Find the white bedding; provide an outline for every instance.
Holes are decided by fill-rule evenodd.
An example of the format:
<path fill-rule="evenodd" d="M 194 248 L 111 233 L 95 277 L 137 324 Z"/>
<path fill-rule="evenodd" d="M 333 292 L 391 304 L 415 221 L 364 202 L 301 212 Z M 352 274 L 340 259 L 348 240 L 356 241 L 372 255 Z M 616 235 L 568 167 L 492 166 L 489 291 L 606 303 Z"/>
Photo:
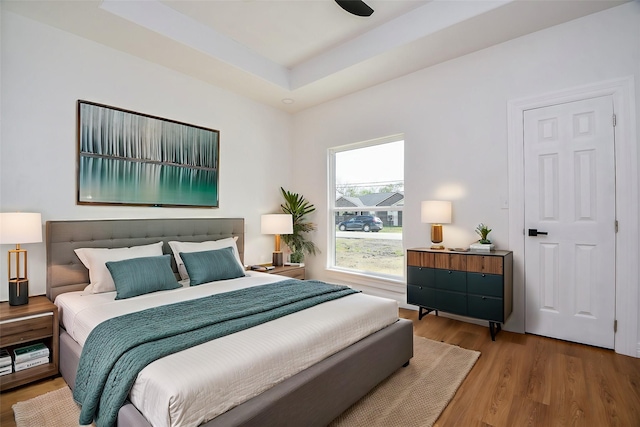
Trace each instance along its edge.
<path fill-rule="evenodd" d="M 192 348 L 155 361 L 140 372 L 130 394 L 130 400 L 154 426 L 197 426 L 257 395 L 276 384 L 396 321 L 398 317 L 397 302 L 359 293 L 325 303 L 237 333 Z M 114 300 L 115 292 L 100 294 L 72 292 L 59 295 L 55 302 L 60 309 L 61 320 L 68 333 L 82 346 L 95 325 L 109 318 L 155 306 L 287 279 L 286 277 L 254 272 L 249 272 L 247 277 L 149 294 L 124 300 Z"/>

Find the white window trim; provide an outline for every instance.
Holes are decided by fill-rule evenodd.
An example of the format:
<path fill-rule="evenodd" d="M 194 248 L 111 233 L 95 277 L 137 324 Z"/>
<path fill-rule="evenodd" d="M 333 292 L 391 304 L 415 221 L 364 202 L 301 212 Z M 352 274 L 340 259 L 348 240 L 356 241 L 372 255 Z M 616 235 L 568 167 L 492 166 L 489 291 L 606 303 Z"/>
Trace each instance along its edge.
<path fill-rule="evenodd" d="M 405 268 L 402 275 L 387 275 L 357 270 L 342 268 L 335 265 L 335 250 L 336 246 L 335 235 L 335 213 L 340 211 L 349 210 L 343 207 L 337 207 L 335 193 L 336 184 L 335 180 L 336 172 L 335 156 L 337 153 L 405 140 L 404 134 L 396 134 L 385 137 L 334 147 L 328 149 L 328 181 L 327 204 L 328 208 L 327 223 L 327 247 L 326 270 L 344 277 L 355 279 L 354 284 L 360 284 L 359 278 L 366 278 L 367 282 L 366 286 L 374 287 L 397 293 L 399 288 L 405 289 Z M 404 205 L 386 207 L 372 206 L 359 206 L 353 209 L 360 211 L 404 211 Z M 404 248 L 404 233 L 403 231 L 402 247 Z"/>

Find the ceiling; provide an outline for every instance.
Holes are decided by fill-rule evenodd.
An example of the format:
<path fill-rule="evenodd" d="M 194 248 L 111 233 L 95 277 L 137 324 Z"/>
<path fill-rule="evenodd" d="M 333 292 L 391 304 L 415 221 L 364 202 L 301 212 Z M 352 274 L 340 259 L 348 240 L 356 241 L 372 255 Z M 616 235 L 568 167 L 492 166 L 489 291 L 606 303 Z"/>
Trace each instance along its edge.
<path fill-rule="evenodd" d="M 372 16 L 365 18 L 349 14 L 331 0 L 42 0 L 1 0 L 4 9 L 150 61 L 286 111 L 293 113 L 477 50 L 624 3 L 629 0 L 506 0 L 496 1 L 474 0 L 364 0 L 375 10 Z"/>

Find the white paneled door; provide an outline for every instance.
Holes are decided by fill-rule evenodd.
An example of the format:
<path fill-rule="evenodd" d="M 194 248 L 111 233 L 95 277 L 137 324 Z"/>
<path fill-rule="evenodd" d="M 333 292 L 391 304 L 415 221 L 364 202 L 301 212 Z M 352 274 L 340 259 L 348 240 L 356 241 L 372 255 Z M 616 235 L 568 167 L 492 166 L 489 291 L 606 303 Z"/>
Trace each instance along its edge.
<path fill-rule="evenodd" d="M 594 98 L 529 110 L 524 115 L 525 221 L 525 244 L 526 332 L 608 348 L 614 348 L 615 290 L 615 175 L 613 99 L 608 96 Z"/>

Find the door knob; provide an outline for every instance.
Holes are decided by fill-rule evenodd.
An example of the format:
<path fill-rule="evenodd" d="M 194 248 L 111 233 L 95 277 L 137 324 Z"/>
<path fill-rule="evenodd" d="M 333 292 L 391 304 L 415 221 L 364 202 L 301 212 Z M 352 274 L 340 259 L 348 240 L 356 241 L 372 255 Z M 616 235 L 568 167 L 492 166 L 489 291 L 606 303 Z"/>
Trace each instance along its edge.
<path fill-rule="evenodd" d="M 545 232 L 539 231 L 536 229 L 528 229 L 528 236 L 546 235 L 548 235 L 548 232 Z"/>

